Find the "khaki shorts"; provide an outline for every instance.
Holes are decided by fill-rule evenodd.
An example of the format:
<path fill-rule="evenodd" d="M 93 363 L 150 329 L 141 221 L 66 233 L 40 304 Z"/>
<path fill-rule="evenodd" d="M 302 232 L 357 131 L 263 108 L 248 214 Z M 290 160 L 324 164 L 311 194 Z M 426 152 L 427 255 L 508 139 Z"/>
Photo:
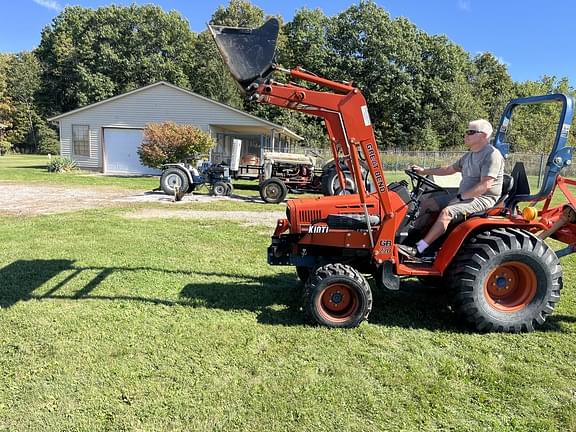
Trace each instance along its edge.
<path fill-rule="evenodd" d="M 466 219 L 467 216 L 474 213 L 483 211 L 494 206 L 497 200 L 485 196 L 481 196 L 470 199 L 461 201 L 456 198 L 451 200 L 445 208 L 450 212 L 453 220 L 459 220 Z"/>
<path fill-rule="evenodd" d="M 415 221 L 414 225 L 416 229 L 423 230 L 428 229 L 436 219 L 439 213 L 443 208 L 447 208 L 450 212 L 451 216 L 454 221 L 459 221 L 464 219 L 469 215 L 476 212 L 480 212 L 492 207 L 495 205 L 496 200 L 488 197 L 479 197 L 463 201 L 459 201 L 454 194 L 440 193 L 430 194 L 430 195 L 422 201 L 419 215 Z"/>

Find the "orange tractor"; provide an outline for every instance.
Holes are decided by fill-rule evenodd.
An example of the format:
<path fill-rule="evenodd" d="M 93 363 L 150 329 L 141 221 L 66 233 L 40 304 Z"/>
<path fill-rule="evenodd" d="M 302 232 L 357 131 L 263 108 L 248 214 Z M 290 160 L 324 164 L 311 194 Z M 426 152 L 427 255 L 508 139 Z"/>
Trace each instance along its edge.
<path fill-rule="evenodd" d="M 299 277 L 304 283 L 304 308 L 308 316 L 317 323 L 332 327 L 355 327 L 368 317 L 372 307 L 372 291 L 365 274 L 372 275 L 378 288 L 399 290 L 401 278 L 417 277 L 426 282 L 448 286 L 453 293 L 455 310 L 478 331 L 530 332 L 543 323 L 559 301 L 563 282 L 559 257 L 573 252 L 576 244 L 576 200 L 567 187 L 576 183 L 559 175 L 562 169 L 571 164 L 573 150 L 566 145 L 575 104 L 571 97 L 560 94 L 524 98 L 511 101 L 504 111 L 493 144 L 506 156 L 508 152 L 506 135 L 513 111 L 518 105 L 555 102 L 563 105 L 553 148 L 548 159 L 544 181 L 539 192 L 531 195 L 523 165 L 515 165 L 511 176 L 506 175 L 502 195 L 495 207 L 481 213 L 469 215 L 464 221 L 449 227 L 446 233 L 434 246 L 437 254 L 428 261 L 416 261 L 399 254 L 398 246 L 413 236 L 421 201 L 429 193 L 443 193 L 443 188 L 414 172 L 406 171 L 412 182 L 411 191 L 406 181 L 387 184 L 365 99 L 360 90 L 349 83 L 328 80 L 298 68 L 287 70 L 273 64 L 273 57 L 280 23 L 275 19 L 271 19 L 258 29 L 250 29 L 210 26 L 216 42 L 233 76 L 246 93 L 248 100 L 287 108 L 323 118 L 329 135 L 334 159 L 344 159 L 357 187 L 356 194 L 287 201 L 286 218 L 278 220 L 268 252 L 269 265 L 294 265 Z M 557 188 L 567 197 L 567 203 L 551 208 L 551 197 Z M 548 236 L 565 243 L 567 247 L 555 253 L 544 241 Z M 374 192 L 368 193 L 361 165 L 367 166 Z M 273 72 L 286 74 L 291 80 L 281 83 L 270 78 Z M 345 180 L 341 167 L 337 164 L 340 185 L 344 188 Z M 532 205 L 539 201 L 545 201 L 540 211 Z M 518 203 L 532 203 L 521 212 Z M 294 79 L 310 83 L 307 87 L 296 84 Z"/>

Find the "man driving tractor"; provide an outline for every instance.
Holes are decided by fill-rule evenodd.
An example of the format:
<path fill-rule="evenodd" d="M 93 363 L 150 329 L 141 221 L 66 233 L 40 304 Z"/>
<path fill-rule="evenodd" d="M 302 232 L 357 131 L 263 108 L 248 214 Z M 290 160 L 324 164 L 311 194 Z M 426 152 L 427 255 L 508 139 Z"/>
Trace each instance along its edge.
<path fill-rule="evenodd" d="M 469 151 L 453 164 L 443 167 L 425 169 L 416 165 L 410 168 L 418 174 L 424 175 L 447 176 L 461 171 L 462 177 L 456 197 L 446 195 L 440 198 L 431 198 L 422 204 L 421 214 L 434 208 L 443 208 L 435 222 L 425 236 L 416 243 L 415 247 L 406 245 L 399 245 L 400 251 L 408 256 L 418 258 L 422 256 L 430 245 L 444 233 L 451 221 L 463 219 L 468 215 L 477 212 L 483 211 L 495 205 L 502 191 L 504 168 L 504 159 L 501 153 L 489 143 L 493 130 L 491 125 L 487 120 L 479 119 L 469 123 L 464 139 Z"/>

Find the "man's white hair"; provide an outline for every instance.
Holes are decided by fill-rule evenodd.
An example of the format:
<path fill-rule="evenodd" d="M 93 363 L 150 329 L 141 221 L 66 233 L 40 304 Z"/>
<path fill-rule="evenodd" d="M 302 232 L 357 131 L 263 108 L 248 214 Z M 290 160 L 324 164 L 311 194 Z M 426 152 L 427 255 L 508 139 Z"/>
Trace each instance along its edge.
<path fill-rule="evenodd" d="M 469 124 L 469 129 L 473 130 L 477 130 L 482 132 L 486 134 L 488 139 L 490 138 L 493 132 L 493 128 L 491 124 L 487 120 L 483 119 L 479 119 L 477 120 L 471 121 Z"/>

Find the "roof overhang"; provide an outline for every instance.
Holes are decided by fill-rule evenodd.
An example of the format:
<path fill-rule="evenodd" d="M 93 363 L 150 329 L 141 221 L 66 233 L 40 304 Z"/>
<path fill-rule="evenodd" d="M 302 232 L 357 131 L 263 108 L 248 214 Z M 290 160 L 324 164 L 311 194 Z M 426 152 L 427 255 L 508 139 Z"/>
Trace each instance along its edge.
<path fill-rule="evenodd" d="M 94 103 L 47 119 L 49 122 L 57 121 L 68 116 L 73 115 L 86 110 L 127 97 L 133 94 L 158 86 L 163 85 L 215 104 L 237 113 L 243 116 L 248 117 L 266 126 L 270 129 L 281 132 L 290 137 L 299 140 L 303 140 L 304 138 L 296 134 L 285 127 L 263 119 L 253 115 L 203 96 L 193 92 L 164 81 L 160 81 L 141 88 Z"/>

